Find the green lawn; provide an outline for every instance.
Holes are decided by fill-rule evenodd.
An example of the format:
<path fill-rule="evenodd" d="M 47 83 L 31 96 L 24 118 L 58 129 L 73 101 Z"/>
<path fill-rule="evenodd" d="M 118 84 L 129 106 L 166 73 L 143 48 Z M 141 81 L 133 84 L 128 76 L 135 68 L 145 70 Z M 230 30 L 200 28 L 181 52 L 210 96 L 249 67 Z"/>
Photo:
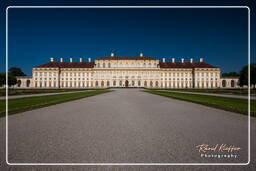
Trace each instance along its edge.
<path fill-rule="evenodd" d="M 51 105 L 61 103 L 68 101 L 74 100 L 90 96 L 97 95 L 103 93 L 110 92 L 110 90 L 102 89 L 98 89 L 100 90 L 96 90 L 81 92 L 77 92 L 65 94 L 53 95 L 42 96 L 34 97 L 29 97 L 16 99 L 12 99 L 8 100 L 8 115 L 12 114 L 26 111 Z M 5 100 L 0 100 L 0 117 L 4 117 L 6 112 L 5 110 L 6 106 L 6 104 Z"/>
<path fill-rule="evenodd" d="M 31 94 L 48 93 L 55 93 L 62 92 L 79 91 L 86 90 L 90 90 L 92 89 L 80 88 L 30 88 L 26 89 L 16 88 L 9 88 L 8 91 L 8 95 L 20 95 Z M 5 96 L 6 94 L 6 90 L 7 89 L 3 88 L 1 89 L 0 90 L 0 96 Z M 94 88 L 93 90 L 95 90 Z"/>
<path fill-rule="evenodd" d="M 248 100 L 246 99 L 229 98 L 225 97 L 220 97 L 205 95 L 199 95 L 193 94 L 181 93 L 153 90 L 145 90 L 145 92 L 151 93 L 168 97 L 186 101 L 202 104 L 208 106 L 225 110 L 243 114 L 247 115 L 248 113 Z M 251 100 L 251 116 L 256 116 L 256 100 Z"/>
<path fill-rule="evenodd" d="M 210 93 L 227 94 L 246 95 L 248 95 L 248 89 L 225 89 L 221 88 L 209 89 L 193 88 L 181 88 L 179 89 L 173 88 L 171 89 L 152 89 L 155 90 L 165 90 L 180 91 L 195 92 Z M 251 89 L 251 95 L 256 95 L 256 90 Z"/>

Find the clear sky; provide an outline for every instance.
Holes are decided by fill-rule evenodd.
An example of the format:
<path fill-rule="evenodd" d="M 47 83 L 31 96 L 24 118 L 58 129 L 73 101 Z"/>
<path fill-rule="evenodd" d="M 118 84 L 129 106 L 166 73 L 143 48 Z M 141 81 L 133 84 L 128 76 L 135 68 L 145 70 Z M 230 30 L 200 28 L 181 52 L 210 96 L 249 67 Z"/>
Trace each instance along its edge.
<path fill-rule="evenodd" d="M 62 57 L 67 62 L 71 56 L 75 62 L 81 57 L 85 59 L 89 57 L 94 58 L 110 55 L 111 50 L 116 50 L 116 55 L 132 56 L 138 55 L 141 49 L 145 55 L 161 59 L 175 57 L 177 61 L 184 57 L 187 62 L 191 56 L 197 62 L 201 56 L 206 62 L 221 68 L 223 72 L 239 71 L 241 67 L 247 64 L 248 49 L 247 36 L 248 32 L 247 24 L 248 10 L 244 8 L 242 9 L 9 9 L 9 66 L 16 66 L 21 68 L 26 74 L 31 75 L 31 67 L 48 62 L 50 57 L 54 57 L 57 62 Z M 5 71 L 2 66 L 0 72 Z"/>

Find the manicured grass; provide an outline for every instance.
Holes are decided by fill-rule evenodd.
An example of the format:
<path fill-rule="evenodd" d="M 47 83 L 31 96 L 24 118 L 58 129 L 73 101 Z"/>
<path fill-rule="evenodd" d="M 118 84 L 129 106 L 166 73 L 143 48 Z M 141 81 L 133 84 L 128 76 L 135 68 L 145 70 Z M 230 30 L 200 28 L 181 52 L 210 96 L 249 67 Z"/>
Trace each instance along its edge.
<path fill-rule="evenodd" d="M 31 88 L 27 89 L 13 88 L 9 88 L 8 91 L 8 95 L 20 95 L 31 94 L 48 93 L 53 93 L 64 92 L 77 91 L 88 90 L 92 90 L 88 88 L 89 89 L 83 88 L 59 88 L 61 89 L 55 88 Z M 1 89 L 0 90 L 0 96 L 5 96 L 6 94 L 6 90 L 7 89 L 3 88 Z"/>
<path fill-rule="evenodd" d="M 179 89 L 174 88 L 170 89 L 160 89 L 162 90 L 166 90 L 179 91 L 196 92 L 210 93 L 227 94 L 244 95 L 248 95 L 248 89 L 225 89 L 221 88 L 213 89 L 208 89 L 192 88 L 194 89 L 190 88 L 181 88 Z M 256 90 L 251 89 L 251 95 L 256 95 Z M 153 89 L 156 90 L 161 90 L 159 89 Z"/>
<path fill-rule="evenodd" d="M 12 99 L 8 100 L 8 115 L 12 114 L 26 111 L 51 105 L 61 103 L 68 101 L 84 98 L 85 97 L 97 95 L 103 93 L 110 92 L 110 90 L 102 89 L 100 90 L 96 90 L 81 92 L 68 93 L 66 94 L 52 95 L 33 97 L 28 97 L 24 98 Z M 6 104 L 5 100 L 0 100 L 0 117 L 4 117 L 6 114 L 5 107 L 6 109 Z"/>
<path fill-rule="evenodd" d="M 248 113 L 248 100 L 246 99 L 231 98 L 223 97 L 218 97 L 214 96 L 204 95 L 191 94 L 181 93 L 153 90 L 145 90 L 145 92 L 151 93 L 168 97 L 186 101 L 197 103 L 208 106 L 225 110 L 243 114 L 247 115 Z M 256 116 L 256 100 L 251 100 L 251 116 Z"/>

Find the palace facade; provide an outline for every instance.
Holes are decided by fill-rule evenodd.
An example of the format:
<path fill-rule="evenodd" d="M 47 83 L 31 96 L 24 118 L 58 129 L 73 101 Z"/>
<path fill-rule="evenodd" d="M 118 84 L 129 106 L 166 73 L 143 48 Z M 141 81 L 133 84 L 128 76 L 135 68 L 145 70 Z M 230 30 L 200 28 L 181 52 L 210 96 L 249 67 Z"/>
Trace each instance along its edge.
<path fill-rule="evenodd" d="M 148 56 L 144 56 L 141 52 L 139 56 L 116 56 L 113 52 L 111 55 L 97 58 L 93 61 L 89 58 L 85 62 L 81 57 L 77 63 L 71 57 L 69 62 L 65 62 L 61 57 L 59 61 L 55 61 L 52 57 L 48 63 L 33 67 L 32 74 L 31 87 L 42 88 L 96 88 L 119 87 L 136 87 L 159 88 L 214 88 L 221 87 L 220 68 L 204 62 L 202 57 L 199 61 L 195 61 L 191 57 L 189 61 L 185 61 L 183 57 L 177 62 L 174 57 L 170 61 L 166 61 L 164 57 L 162 61 Z"/>

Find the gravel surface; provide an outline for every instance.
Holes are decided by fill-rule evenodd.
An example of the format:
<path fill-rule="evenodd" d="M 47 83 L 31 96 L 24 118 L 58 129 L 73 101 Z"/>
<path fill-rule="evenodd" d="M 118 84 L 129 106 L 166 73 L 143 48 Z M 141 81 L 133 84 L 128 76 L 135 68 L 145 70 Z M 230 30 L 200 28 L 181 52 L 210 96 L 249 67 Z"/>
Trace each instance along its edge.
<path fill-rule="evenodd" d="M 9 134 L 8 143 L 9 151 L 8 158 L 10 163 L 122 163 L 214 163 L 218 162 L 247 163 L 248 146 L 248 121 L 246 116 L 187 102 L 172 99 L 152 94 L 146 93 L 138 89 L 119 89 L 112 92 L 47 107 L 9 116 Z M 5 163 L 5 118 L 1 118 L 0 123 L 1 127 L 0 132 L 0 157 L 1 161 L 0 166 L 0 170 L 73 170 L 163 170 L 169 169 L 182 170 L 206 170 L 225 170 L 229 169 L 236 170 L 249 170 L 255 168 L 255 161 L 256 147 L 252 145 L 251 150 L 252 159 L 250 166 L 137 166 L 7 166 Z M 231 158 L 205 158 L 201 157 L 196 146 L 204 143 L 212 145 L 224 143 L 241 147 L 241 151 L 232 153 L 238 155 L 237 159 Z M 251 119 L 252 144 L 255 144 L 256 118 Z"/>

